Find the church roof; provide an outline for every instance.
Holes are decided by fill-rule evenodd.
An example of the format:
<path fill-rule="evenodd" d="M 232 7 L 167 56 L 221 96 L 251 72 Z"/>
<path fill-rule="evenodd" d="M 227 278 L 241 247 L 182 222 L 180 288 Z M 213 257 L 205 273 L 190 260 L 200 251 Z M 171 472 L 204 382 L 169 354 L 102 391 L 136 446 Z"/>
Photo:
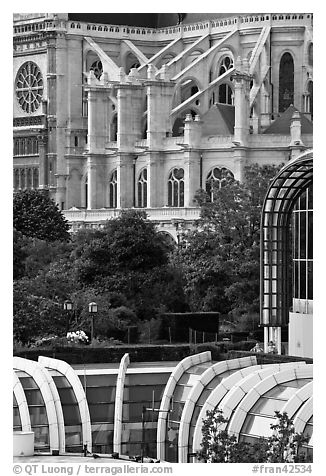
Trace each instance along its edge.
<path fill-rule="evenodd" d="M 286 135 L 290 134 L 291 119 L 295 111 L 299 110 L 292 105 L 290 105 L 262 134 L 281 134 Z M 301 120 L 301 134 L 312 134 L 313 130 L 313 124 L 303 113 L 299 112 Z"/>
<path fill-rule="evenodd" d="M 224 135 L 229 135 L 234 133 L 235 114 L 235 110 L 234 106 L 224 104 L 216 103 L 202 116 L 203 126 L 203 136 Z"/>
<path fill-rule="evenodd" d="M 235 17 L 242 14 L 234 13 L 184 13 L 180 14 L 176 13 L 68 13 L 69 20 L 87 22 L 107 24 L 134 26 L 152 28 L 160 28 L 168 26 L 173 26 L 178 24 L 180 19 L 179 15 L 181 15 L 183 25 L 184 24 L 194 23 L 202 21 L 226 18 Z"/>

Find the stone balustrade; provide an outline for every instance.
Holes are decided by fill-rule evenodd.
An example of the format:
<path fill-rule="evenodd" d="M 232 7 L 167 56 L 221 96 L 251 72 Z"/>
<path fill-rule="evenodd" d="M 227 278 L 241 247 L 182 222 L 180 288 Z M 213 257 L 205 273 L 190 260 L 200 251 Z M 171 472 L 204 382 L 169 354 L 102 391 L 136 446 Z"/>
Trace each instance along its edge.
<path fill-rule="evenodd" d="M 241 16 L 235 16 L 221 19 L 202 21 L 190 24 L 184 24 L 161 28 L 134 27 L 132 26 L 103 24 L 73 21 L 51 20 L 50 19 L 27 24 L 17 24 L 18 22 L 14 25 L 14 34 L 25 34 L 32 31 L 51 30 L 55 28 L 66 28 L 69 33 L 73 33 L 90 36 L 107 36 L 119 38 L 145 39 L 145 38 L 161 40 L 168 39 L 173 39 L 181 35 L 185 37 L 197 36 L 201 36 L 209 32 L 212 34 L 224 31 L 228 31 L 237 25 L 240 29 L 255 26 L 262 26 L 267 24 L 273 26 L 281 26 L 283 22 L 286 26 L 293 25 L 303 25 L 312 23 L 312 14 L 291 13 L 285 14 L 279 13 L 275 14 L 265 13 L 263 14 L 257 14 Z"/>
<path fill-rule="evenodd" d="M 134 210 L 145 211 L 149 219 L 157 222 L 175 220 L 187 220 L 192 221 L 198 219 L 200 214 L 200 208 L 197 207 L 185 208 L 160 207 L 162 208 L 153 208 L 139 209 L 135 208 Z M 120 209 L 102 209 L 86 210 L 74 208 L 72 209 L 63 211 L 65 218 L 71 223 L 79 222 L 90 223 L 95 223 L 100 221 L 104 224 L 105 220 L 109 220 L 118 217 L 121 211 Z"/>

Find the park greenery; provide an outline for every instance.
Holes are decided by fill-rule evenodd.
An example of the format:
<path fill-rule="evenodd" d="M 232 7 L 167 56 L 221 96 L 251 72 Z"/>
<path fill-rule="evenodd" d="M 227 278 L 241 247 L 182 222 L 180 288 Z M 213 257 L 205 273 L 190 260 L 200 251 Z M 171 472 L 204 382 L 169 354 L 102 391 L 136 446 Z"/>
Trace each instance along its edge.
<path fill-rule="evenodd" d="M 14 338 L 18 342 L 29 345 L 47 336 L 53 335 L 63 337 L 69 332 L 83 331 L 89 334 L 88 303 L 95 301 L 99 306 L 96 320 L 97 338 L 122 340 L 128 328 L 137 326 L 141 336 L 145 321 L 154 324 L 164 312 L 218 311 L 242 331 L 257 324 L 259 304 L 259 256 L 260 236 L 259 232 L 261 208 L 270 180 L 278 171 L 277 167 L 252 165 L 245 168 L 245 182 L 230 181 L 223 188 L 214 188 L 214 202 L 209 201 L 204 190 L 197 191 L 196 200 L 201 209 L 201 217 L 193 230 L 183 234 L 178 247 L 171 248 L 164 235 L 159 233 L 143 211 L 123 210 L 118 218 L 108 220 L 102 228 L 94 229 L 85 228 L 73 234 L 69 234 L 67 222 L 53 201 L 42 191 L 27 191 L 15 193 L 14 200 L 13 271 Z M 64 311 L 63 304 L 67 299 L 73 303 L 73 312 Z"/>
<path fill-rule="evenodd" d="M 295 431 L 293 421 L 286 412 L 276 411 L 274 422 L 270 426 L 272 431 L 271 436 L 263 438 L 257 438 L 256 442 L 251 442 L 239 439 L 234 435 L 228 433 L 227 428 L 228 421 L 224 416 L 222 411 L 218 409 L 209 411 L 206 417 L 203 421 L 201 450 L 196 454 L 200 460 L 207 463 L 296 463 L 309 462 L 310 457 L 307 456 L 304 450 L 304 445 L 308 442 L 309 438 L 301 433 L 300 434 Z"/>

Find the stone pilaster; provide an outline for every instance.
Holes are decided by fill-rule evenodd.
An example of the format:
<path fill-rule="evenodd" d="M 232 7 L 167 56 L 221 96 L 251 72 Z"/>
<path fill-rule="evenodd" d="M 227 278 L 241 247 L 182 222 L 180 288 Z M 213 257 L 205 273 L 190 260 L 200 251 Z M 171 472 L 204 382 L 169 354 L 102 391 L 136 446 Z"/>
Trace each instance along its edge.
<path fill-rule="evenodd" d="M 47 145 L 47 135 L 45 134 L 40 134 L 38 137 L 39 162 L 39 188 L 42 189 L 46 189 L 48 186 L 49 181 L 48 176 L 48 168 Z"/>
<path fill-rule="evenodd" d="M 158 80 L 151 79 L 145 82 L 147 88 L 147 144 L 150 149 L 160 149 L 163 145 L 163 141 L 167 134 L 172 132 L 172 129 L 170 119 L 170 112 L 172 107 L 172 103 L 174 87 L 174 83 L 170 81 Z"/>
<path fill-rule="evenodd" d="M 195 206 L 194 199 L 195 193 L 200 187 L 200 151 L 190 150 L 186 150 L 184 153 L 184 207 L 191 207 Z"/>
<path fill-rule="evenodd" d="M 129 208 L 133 207 L 134 189 L 135 186 L 134 181 L 134 154 L 120 153 L 119 151 L 117 162 L 117 208 Z"/>
<path fill-rule="evenodd" d="M 118 122 L 117 141 L 118 151 L 127 152 L 134 151 L 135 143 L 136 141 L 141 139 L 142 135 L 142 124 L 143 102 L 143 87 L 137 84 L 125 83 L 126 84 L 120 83 L 117 87 Z"/>
<path fill-rule="evenodd" d="M 164 187 L 168 185 L 162 180 L 163 174 L 163 159 L 160 152 L 154 152 L 150 151 L 147 156 L 146 166 L 147 170 L 147 204 L 148 208 L 159 207 L 166 205 L 164 202 Z"/>

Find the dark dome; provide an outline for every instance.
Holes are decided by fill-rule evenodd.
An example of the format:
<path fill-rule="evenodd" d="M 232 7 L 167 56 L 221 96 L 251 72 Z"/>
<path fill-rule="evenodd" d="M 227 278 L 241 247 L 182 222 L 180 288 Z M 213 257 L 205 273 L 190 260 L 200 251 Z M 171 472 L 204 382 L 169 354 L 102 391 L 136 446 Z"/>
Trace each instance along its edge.
<path fill-rule="evenodd" d="M 181 18 L 184 24 L 197 22 L 198 21 L 204 21 L 210 19 L 223 18 L 240 15 L 236 13 L 157 13 L 69 13 L 68 16 L 69 20 L 87 22 L 120 25 L 136 26 L 141 27 L 156 28 L 168 26 L 172 26 L 178 24 Z"/>

